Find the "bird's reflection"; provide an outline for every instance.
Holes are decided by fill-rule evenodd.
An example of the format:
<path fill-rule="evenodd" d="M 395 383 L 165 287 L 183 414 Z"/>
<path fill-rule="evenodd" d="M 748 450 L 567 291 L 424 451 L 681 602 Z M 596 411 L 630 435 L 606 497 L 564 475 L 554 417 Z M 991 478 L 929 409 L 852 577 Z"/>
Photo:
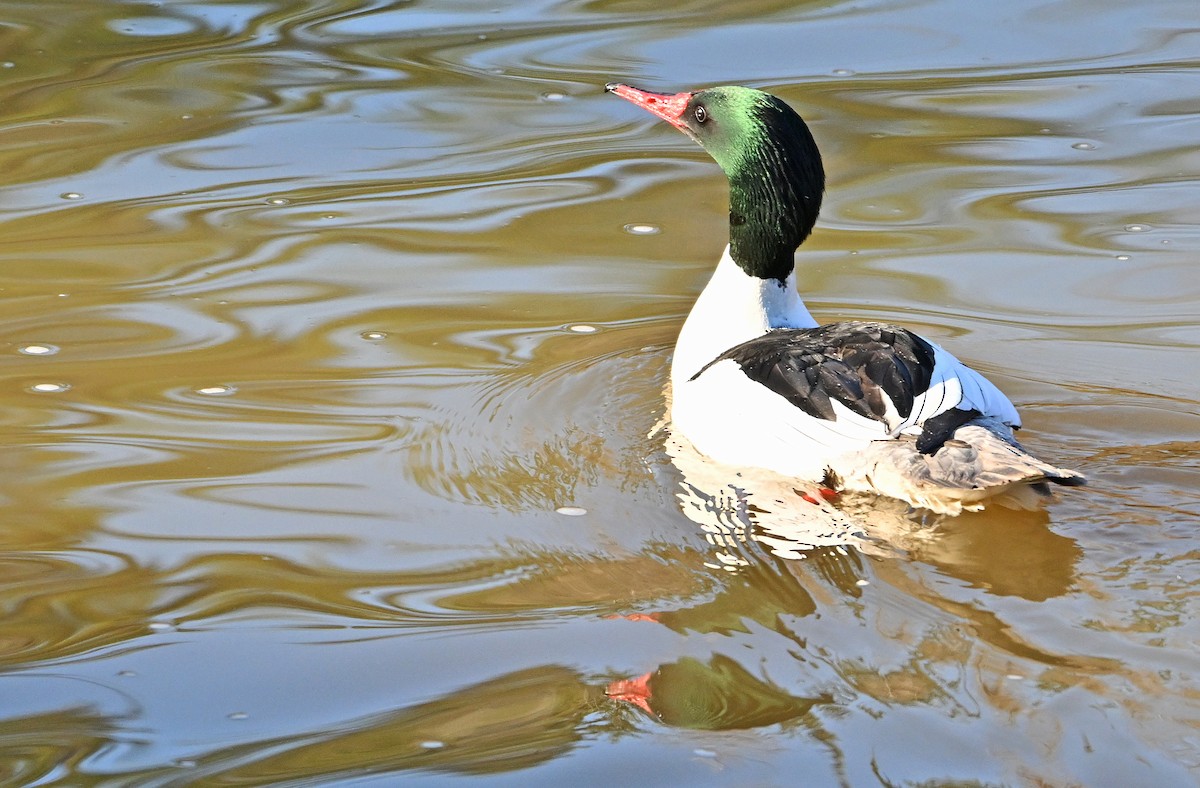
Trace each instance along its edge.
<path fill-rule="evenodd" d="M 747 554 L 762 550 L 781 558 L 802 560 L 831 547 L 868 555 L 926 561 L 989 592 L 1039 601 L 1068 592 L 1073 583 L 1073 567 L 1082 553 L 1074 541 L 1049 530 L 1049 515 L 1041 505 L 1026 509 L 998 506 L 953 518 L 913 509 L 900 501 L 868 495 L 837 495 L 817 484 L 803 483 L 766 472 L 723 466 L 702 455 L 684 439 L 673 436 L 666 425 L 660 429 L 672 472 L 664 482 L 675 485 L 680 513 L 698 525 L 713 549 L 709 567 L 736 573 L 754 562 Z"/>
<path fill-rule="evenodd" d="M 753 675 L 735 660 L 717 653 L 706 662 L 689 657 L 661 665 L 654 671 L 635 678 L 614 681 L 607 685 L 606 694 L 611 698 L 631 703 L 669 726 L 708 730 L 734 730 L 789 723 L 806 715 L 815 705 L 833 703 L 832 695 L 820 694 L 809 697 L 797 697 L 769 681 Z"/>
<path fill-rule="evenodd" d="M 951 519 L 914 510 L 900 502 L 866 496 L 836 496 L 822 486 L 715 464 L 662 426 L 642 442 L 620 442 L 584 456 L 566 444 L 544 442 L 540 464 L 562 470 L 542 477 L 537 498 L 544 506 L 575 493 L 579 484 L 594 484 L 595 456 L 622 457 L 613 467 L 628 467 L 627 457 L 638 452 L 656 472 L 659 489 L 672 491 L 677 512 L 697 530 L 603 554 L 536 548 L 524 556 L 528 572 L 438 600 L 443 609 L 481 613 L 497 609 L 529 616 L 541 612 L 624 620 L 629 627 L 663 628 L 686 638 L 687 650 L 650 664 L 632 664 L 613 653 L 617 670 L 600 678 L 581 672 L 556 673 L 554 697 L 576 699 L 543 720 L 563 737 L 559 746 L 602 730 L 619 732 L 649 724 L 713 731 L 797 725 L 830 749 L 832 762 L 840 761 L 836 739 L 825 727 L 830 710 L 852 701 L 944 707 L 955 713 L 978 703 L 960 684 L 963 667 L 981 647 L 1047 665 L 1072 666 L 1074 661 L 1019 638 L 986 603 L 988 595 L 1043 600 L 1070 592 L 1080 551 L 1073 540 L 1053 532 L 1046 510 L 1021 511 L 996 508 Z M 879 627 L 890 611 L 919 611 L 899 638 Z M 939 581 L 949 578 L 984 592 L 965 601 L 947 595 Z M 471 479 L 505 478 L 509 462 L 474 464 Z M 537 731 L 495 729 L 491 746 L 503 749 L 508 736 L 538 739 Z M 431 708 L 461 709 L 477 702 L 456 697 L 432 702 Z M 475 758 L 451 756 L 447 747 L 445 769 L 460 769 Z M 513 679 L 514 698 L 527 696 L 527 682 Z M 462 697 L 491 693 L 481 686 L 462 690 Z M 490 686 L 510 687 L 510 677 L 498 677 Z M 502 494 L 510 485 L 493 485 Z"/>
<path fill-rule="evenodd" d="M 675 485 L 680 512 L 699 526 L 714 549 L 712 567 L 733 571 L 750 563 L 743 553 L 749 542 L 781 558 L 802 559 L 818 548 L 849 547 L 868 552 L 879 552 L 889 544 L 911 538 L 921 527 L 908 509 L 895 502 L 838 495 L 822 485 L 787 478 L 766 471 L 722 465 L 699 453 L 686 439 L 672 434 L 668 424 L 659 429 L 672 472 L 665 481 Z"/>

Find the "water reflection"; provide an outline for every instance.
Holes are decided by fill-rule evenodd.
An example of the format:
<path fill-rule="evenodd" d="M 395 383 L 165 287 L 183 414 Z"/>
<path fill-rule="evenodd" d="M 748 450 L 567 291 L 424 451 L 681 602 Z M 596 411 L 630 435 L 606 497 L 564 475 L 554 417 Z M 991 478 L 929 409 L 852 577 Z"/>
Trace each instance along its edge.
<path fill-rule="evenodd" d="M 515 782 L 662 776 L 671 782 L 765 784 L 799 773 L 817 783 L 1186 784 L 1199 761 L 1194 744 L 1196 390 L 1187 355 L 1195 350 L 1195 60 L 1189 8 L 1161 1 L 1127 7 L 894 3 L 881 7 L 697 0 L 668 8 L 636 2 L 429 5 L 391 2 L 101 4 L 47 1 L 8 4 L 0 32 L 0 373 L 0 516 L 1 772 L 17 782 L 361 781 L 482 774 Z M 665 87 L 742 82 L 774 89 L 809 115 L 834 173 L 825 215 L 802 267 L 814 310 L 829 318 L 885 317 L 949 342 L 1025 405 L 1030 447 L 1087 469 L 1097 485 L 1040 513 L 989 512 L 947 521 L 689 468 L 655 429 L 672 338 L 726 233 L 718 176 L 700 151 L 611 107 L 599 86 L 617 76 Z"/>
<path fill-rule="evenodd" d="M 833 696 L 826 695 L 810 698 L 794 697 L 781 688 L 756 677 L 731 658 L 717 654 L 706 663 L 690 658 L 659 666 L 655 671 L 634 679 L 613 681 L 605 690 L 609 697 L 634 704 L 667 725 L 705 730 L 732 730 L 791 724 L 804 718 L 816 704 L 832 704 Z"/>
<path fill-rule="evenodd" d="M 1076 568 L 1083 553 L 1077 542 L 1053 531 L 1048 513 L 1042 511 L 1018 511 L 990 517 L 985 515 L 948 519 L 938 525 L 935 537 L 912 543 L 911 552 L 913 557 L 990 594 L 1017 597 L 1037 602 L 1068 594 L 1077 587 Z"/>
<path fill-rule="evenodd" d="M 578 674 L 561 666 L 547 665 L 502 676 L 400 711 L 346 722 L 338 730 L 231 747 L 188 762 L 186 780 L 210 778 L 225 782 L 272 783 L 306 778 L 343 779 L 413 770 L 473 774 L 493 774 L 527 768 L 550 761 L 597 733 L 603 726 L 586 718 L 604 703 L 602 693 L 584 683 Z"/>
<path fill-rule="evenodd" d="M 5 753 L 5 778 L 13 784 L 30 785 L 53 779 L 65 770 L 74 768 L 96 752 L 108 746 L 120 727 L 118 716 L 107 717 L 95 709 L 75 706 L 44 713 L 0 720 L 0 751 Z"/>
<path fill-rule="evenodd" d="M 341 721 L 332 730 L 261 739 L 180 758 L 184 765 L 155 773 L 189 779 L 220 774 L 253 781 L 294 779 L 303 774 L 347 775 L 356 770 L 379 774 L 411 770 L 492 773 L 528 768 L 559 756 L 582 741 L 634 734 L 645 727 L 621 707 L 649 714 L 655 725 L 713 731 L 776 727 L 809 737 L 834 773 L 843 769 L 848 743 L 824 721 L 835 707 L 848 713 L 868 700 L 881 708 L 915 705 L 986 716 L 979 703 L 996 703 L 996 713 L 1006 713 L 1004 695 L 980 694 L 975 680 L 964 681 L 964 672 L 979 660 L 981 641 L 1013 659 L 1058 670 L 1056 681 L 1118 669 L 1118 665 L 1048 652 L 1020 641 L 995 613 L 947 598 L 910 577 L 899 563 L 867 559 L 851 549 L 831 548 L 810 552 L 804 560 L 787 560 L 761 552 L 735 573 L 707 570 L 707 552 L 660 544 L 653 552 L 622 557 L 521 553 L 506 560 L 412 574 L 343 572 L 341 592 L 333 594 L 333 574 L 251 555 L 196 563 L 154 584 L 179 590 L 169 609 L 147 610 L 146 617 L 169 621 L 180 631 L 204 632 L 267 605 L 314 622 L 355 622 L 355 640 L 445 628 L 458 630 L 598 616 L 628 630 L 664 628 L 680 636 L 718 637 L 704 654 L 684 655 L 625 678 L 604 678 L 554 664 L 507 673 L 392 712 Z M 879 619 L 871 600 L 898 584 L 908 584 L 908 599 L 924 599 L 929 607 Z M 896 625 L 911 632 L 900 640 L 888 631 Z M 953 573 L 955 562 L 946 558 L 937 571 Z M 881 632 L 863 641 L 868 621 Z M 483 590 L 464 592 L 462 586 L 482 583 Z M 738 646 L 756 642 L 753 652 Z M 371 621 L 374 633 L 360 632 Z"/>

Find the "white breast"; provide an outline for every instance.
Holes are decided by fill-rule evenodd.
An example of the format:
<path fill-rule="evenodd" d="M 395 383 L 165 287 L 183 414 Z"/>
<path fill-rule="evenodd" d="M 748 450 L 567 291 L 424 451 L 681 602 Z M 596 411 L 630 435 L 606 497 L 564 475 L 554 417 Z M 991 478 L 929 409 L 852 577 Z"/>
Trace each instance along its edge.
<path fill-rule="evenodd" d="M 794 273 L 782 284 L 775 280 L 764 280 L 748 275 L 733 261 L 727 246 L 713 275 L 694 305 L 682 328 L 676 344 L 672 364 L 672 381 L 674 386 L 690 378 L 722 352 L 738 344 L 762 335 L 772 328 L 810 328 L 818 326 L 796 292 Z"/>

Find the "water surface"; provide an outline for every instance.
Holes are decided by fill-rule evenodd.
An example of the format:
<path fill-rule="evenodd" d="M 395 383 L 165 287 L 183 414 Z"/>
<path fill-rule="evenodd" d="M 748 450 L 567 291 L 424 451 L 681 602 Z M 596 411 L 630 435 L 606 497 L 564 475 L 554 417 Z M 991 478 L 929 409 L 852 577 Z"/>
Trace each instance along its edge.
<path fill-rule="evenodd" d="M 1200 398 L 1196 372 L 1200 187 L 1200 39 L 1191 2 L 958 4 L 641 3 L 95 2 L 8 2 L 0 30 L 0 393 L 3 411 L 0 556 L 0 772 L 10 784 L 376 784 L 480 775 L 495 784 L 628 782 L 810 784 L 1190 784 L 1200 763 L 1197 600 Z M 671 454 L 658 427 L 673 336 L 726 240 L 724 178 L 698 147 L 601 90 L 613 78 L 664 91 L 736 82 L 776 91 L 809 119 L 831 174 L 823 216 L 801 255 L 800 286 L 818 318 L 886 318 L 920 330 L 992 377 L 1023 410 L 1029 448 L 1092 479 L 1039 510 L 932 519 L 869 500 L 839 504 L 868 537 L 813 549 L 796 543 L 792 514 L 763 488 L 714 510 L 723 480 Z"/>

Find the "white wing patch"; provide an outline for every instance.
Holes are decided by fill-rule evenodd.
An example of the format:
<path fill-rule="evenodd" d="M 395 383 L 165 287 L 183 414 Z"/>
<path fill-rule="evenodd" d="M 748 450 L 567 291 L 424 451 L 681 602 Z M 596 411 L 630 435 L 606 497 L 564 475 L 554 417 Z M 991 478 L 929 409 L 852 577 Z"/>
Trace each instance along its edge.
<path fill-rule="evenodd" d="M 978 410 L 982 415 L 995 418 L 1012 427 L 1019 427 L 1021 423 L 1019 415 L 1010 400 L 993 384 L 982 375 L 963 364 L 951 354 L 936 344 L 930 343 L 935 352 L 935 362 L 929 390 L 918 397 L 907 423 L 912 426 L 918 426 L 934 416 L 952 407 Z"/>

